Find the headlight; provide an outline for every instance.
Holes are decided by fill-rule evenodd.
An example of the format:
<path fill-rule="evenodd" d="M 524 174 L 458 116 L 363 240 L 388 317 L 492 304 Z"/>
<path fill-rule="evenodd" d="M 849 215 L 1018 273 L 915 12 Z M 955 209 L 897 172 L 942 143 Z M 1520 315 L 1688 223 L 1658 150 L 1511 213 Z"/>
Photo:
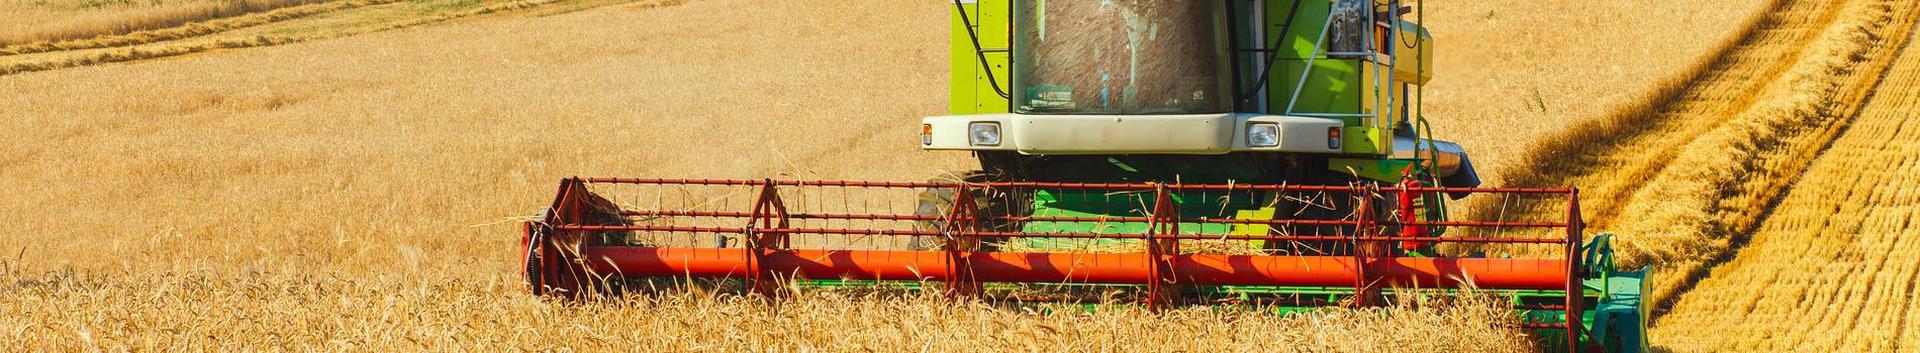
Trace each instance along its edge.
<path fill-rule="evenodd" d="M 1247 134 L 1247 140 L 1250 146 L 1255 147 L 1277 147 L 1280 139 L 1279 134 L 1280 130 L 1277 124 L 1267 123 L 1256 123 L 1250 125 Z"/>
<path fill-rule="evenodd" d="M 993 122 L 974 122 L 969 125 L 969 136 L 970 144 L 976 146 L 998 146 L 1001 142 L 1000 124 Z"/>

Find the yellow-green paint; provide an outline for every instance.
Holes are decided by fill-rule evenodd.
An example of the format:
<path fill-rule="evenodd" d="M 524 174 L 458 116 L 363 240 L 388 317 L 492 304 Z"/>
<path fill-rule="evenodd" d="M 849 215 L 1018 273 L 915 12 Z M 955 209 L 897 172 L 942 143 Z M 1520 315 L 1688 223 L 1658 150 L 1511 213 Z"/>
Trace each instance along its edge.
<path fill-rule="evenodd" d="M 1008 100 L 1000 96 L 990 85 L 987 75 L 988 66 L 982 63 L 958 9 L 949 10 L 951 19 L 950 48 L 950 115 L 1003 113 L 1008 112 Z M 960 5 L 967 11 L 966 18 L 971 20 L 979 37 L 981 49 L 1007 48 L 1011 47 L 1009 30 L 1011 11 L 1010 0 L 981 0 L 976 3 Z M 991 70 L 1002 90 L 1011 90 L 1012 73 L 1008 52 L 989 52 L 984 54 Z"/>
<path fill-rule="evenodd" d="M 1397 182 L 1401 181 L 1405 171 L 1414 163 L 1410 160 L 1379 158 L 1331 158 L 1329 162 L 1329 168 L 1335 171 L 1367 179 L 1388 182 Z"/>
<path fill-rule="evenodd" d="M 1391 130 L 1360 126 L 1349 126 L 1342 129 L 1342 151 L 1348 154 L 1383 155 L 1391 152 L 1392 145 Z"/>
<path fill-rule="evenodd" d="M 1234 219 L 1245 220 L 1273 220 L 1278 209 L 1274 207 L 1261 207 L 1261 208 L 1242 210 L 1236 211 Z M 1271 234 L 1271 225 L 1265 224 L 1233 224 L 1232 229 L 1229 234 L 1233 235 L 1262 236 Z M 1251 240 L 1250 245 L 1255 249 L 1265 248 L 1266 240 Z"/>

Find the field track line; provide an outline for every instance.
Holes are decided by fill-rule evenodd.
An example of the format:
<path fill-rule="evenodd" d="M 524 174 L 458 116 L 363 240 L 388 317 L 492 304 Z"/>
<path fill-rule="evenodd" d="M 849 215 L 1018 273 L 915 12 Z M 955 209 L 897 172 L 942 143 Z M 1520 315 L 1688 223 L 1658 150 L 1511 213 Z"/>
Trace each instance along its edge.
<path fill-rule="evenodd" d="M 1722 58 L 1734 63 L 1711 72 L 1701 86 L 1692 88 L 1682 99 L 1667 107 L 1641 132 L 1607 148 L 1634 150 L 1638 152 L 1612 151 L 1597 156 L 1605 158 L 1607 163 L 1594 165 L 1612 165 L 1624 167 L 1618 175 L 1588 189 L 1590 195 L 1603 195 L 1609 199 L 1602 201 L 1591 215 L 1594 225 L 1603 227 L 1616 217 L 1630 197 L 1639 194 L 1652 178 L 1667 171 L 1676 157 L 1697 137 L 1721 126 L 1752 108 L 1763 95 L 1758 94 L 1781 84 L 1785 73 L 1795 65 L 1812 40 L 1832 25 L 1847 0 L 1788 3 L 1788 8 L 1768 15 L 1767 25 L 1754 35 L 1743 40 L 1742 48 Z"/>
<path fill-rule="evenodd" d="M 1645 116 L 1620 118 L 1619 125 L 1572 151 L 1562 151 L 1560 159 L 1514 165 L 1542 165 L 1555 172 L 1543 175 L 1539 180 L 1515 180 L 1520 183 L 1558 186 L 1575 185 L 1582 188 L 1584 209 L 1590 222 L 1600 228 L 1613 219 L 1623 203 L 1645 185 L 1644 181 L 1664 171 L 1686 143 L 1751 107 L 1762 91 L 1778 81 L 1812 40 L 1837 18 L 1846 0 L 1786 0 L 1778 3 L 1736 44 L 1723 52 L 1697 76 L 1688 81 L 1668 100 Z"/>
<path fill-rule="evenodd" d="M 171 57 L 218 50 L 270 46 L 336 38 L 382 31 L 428 25 L 492 14 L 517 11 L 525 11 L 549 15 L 600 7 L 640 2 L 643 8 L 680 5 L 688 0 L 517 0 L 437 15 L 366 24 L 339 32 L 241 35 L 228 35 L 224 32 L 242 29 L 242 27 L 179 38 L 118 46 L 50 51 L 16 55 L 0 55 L 0 76 L 23 73 L 111 63 L 120 63 Z M 391 0 L 372 0 L 374 4 L 304 15 L 337 14 L 405 3 Z M 541 12 L 541 8 L 576 2 L 591 3 L 580 8 Z M 253 25 L 244 27 L 261 27 L 267 24 L 281 25 L 301 22 L 297 18 Z"/>
<path fill-rule="evenodd" d="M 1751 236 L 1749 243 L 1679 300 L 1674 309 L 1654 326 L 1656 340 L 1678 351 L 1768 350 L 1852 351 L 1912 351 L 1920 348 L 1920 334 L 1910 331 L 1919 303 L 1913 293 L 1920 285 L 1920 220 L 1920 156 L 1920 49 L 1910 44 L 1917 33 L 1909 27 L 1907 44 L 1852 123 L 1813 164 Z"/>
<path fill-rule="evenodd" d="M 349 10 L 362 7 L 392 3 L 400 0 L 370 0 L 366 1 L 345 1 L 316 3 L 282 8 L 261 12 L 193 22 L 174 27 L 150 29 L 115 35 L 107 35 L 92 38 L 6 45 L 0 47 L 0 56 L 20 55 L 69 50 L 93 49 L 134 45 L 196 37 L 284 21 L 293 20 L 330 12 Z"/>

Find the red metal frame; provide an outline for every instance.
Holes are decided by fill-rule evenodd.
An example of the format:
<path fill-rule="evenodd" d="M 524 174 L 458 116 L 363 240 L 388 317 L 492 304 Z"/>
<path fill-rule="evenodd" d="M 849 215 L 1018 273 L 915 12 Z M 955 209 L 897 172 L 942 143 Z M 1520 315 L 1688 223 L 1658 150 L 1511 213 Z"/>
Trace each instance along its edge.
<path fill-rule="evenodd" d="M 753 255 L 746 258 L 747 272 L 754 274 L 748 278 L 748 288 L 763 295 L 772 295 L 778 292 L 777 268 L 766 265 L 768 258 L 790 247 L 787 235 L 791 227 L 786 208 L 779 196 L 776 185 L 770 179 L 763 184 L 743 232 L 746 242 L 745 246 Z"/>
<path fill-rule="evenodd" d="M 976 278 L 971 255 L 981 247 L 982 243 L 979 237 L 959 234 L 965 230 L 979 228 L 979 221 L 973 205 L 975 201 L 971 187 L 963 185 L 957 188 L 956 194 L 948 209 L 947 216 L 942 223 L 943 248 L 945 257 L 946 291 L 949 297 L 969 297 L 977 294 L 980 286 Z"/>
<path fill-rule="evenodd" d="M 1177 293 L 1180 282 L 1178 274 L 1193 272 L 1177 270 L 1175 258 L 1179 251 L 1179 210 L 1174 204 L 1167 188 L 1157 184 L 1154 190 L 1155 196 L 1147 232 L 1143 242 L 1149 265 L 1147 271 L 1150 278 L 1147 282 L 1148 294 L 1147 300 L 1151 305 L 1164 306 L 1174 304 L 1175 295 L 1169 293 Z"/>
<path fill-rule="evenodd" d="M 776 296 L 781 282 L 790 277 L 945 282 L 947 293 L 957 298 L 976 295 L 984 282 L 1093 283 L 1138 284 L 1146 287 L 1148 305 L 1174 305 L 1180 285 L 1353 286 L 1357 294 L 1349 304 L 1373 306 L 1382 287 L 1456 288 L 1468 279 L 1483 289 L 1554 289 L 1567 291 L 1564 303 L 1553 307 L 1566 311 L 1568 322 L 1538 327 L 1566 329 L 1568 342 L 1580 342 L 1583 297 L 1580 249 L 1583 227 L 1575 189 L 1425 187 L 1416 182 L 1387 186 L 1231 185 L 1008 182 L 975 183 L 592 178 L 564 179 L 546 216 L 523 227 L 527 276 L 536 294 L 576 295 L 592 288 L 607 274 L 646 277 L 703 277 L 744 279 L 753 292 Z M 1182 218 L 1172 196 L 1175 191 L 1216 191 L 1349 192 L 1367 195 L 1393 194 L 1398 216 L 1375 218 L 1371 202 L 1359 202 L 1355 220 Z M 688 219 L 742 219 L 743 227 L 634 224 L 594 219 L 605 201 L 589 191 L 588 184 L 757 187 L 758 193 L 749 211 L 617 210 L 613 216 Z M 999 188 L 1098 189 L 1153 193 L 1152 206 L 1143 217 L 1086 217 L 988 216 L 975 212 L 976 194 Z M 945 216 L 882 214 L 790 212 L 780 195 L 783 188 L 947 189 L 956 192 Z M 1413 198 L 1455 192 L 1567 196 L 1567 218 L 1562 221 L 1427 221 L 1416 218 Z M 1355 249 L 1347 256 L 1307 256 L 1180 254 L 1181 240 L 1343 241 Z M 1559 258 L 1396 258 L 1388 249 L 1392 243 L 1559 244 L 1565 253 Z M 1001 252 L 983 251 L 981 238 L 1057 238 L 1140 239 L 1146 248 L 1131 254 Z M 589 245 L 589 235 L 609 231 L 636 231 L 678 234 L 735 234 L 746 240 L 738 247 L 655 247 Z M 791 235 L 821 236 L 902 236 L 941 237 L 939 250 L 879 250 L 793 249 Z M 1141 234 L 1047 233 L 995 231 L 982 226 L 992 221 L 1145 222 L 1149 230 Z M 1218 235 L 1180 234 L 1181 224 L 1300 225 L 1353 227 L 1345 235 Z M 1431 237 L 1429 227 L 1508 228 L 1564 228 L 1565 238 Z M 793 226 L 792 220 L 937 221 L 938 229 L 865 229 Z"/>
<path fill-rule="evenodd" d="M 957 279 L 956 273 L 971 273 L 975 282 L 1129 284 L 1151 285 L 1155 281 L 1180 285 L 1273 285 L 1338 287 L 1349 286 L 1364 272 L 1380 284 L 1452 289 L 1466 284 L 1464 278 L 1471 275 L 1473 285 L 1484 288 L 1548 290 L 1564 288 L 1562 262 L 1544 259 L 1424 258 L 1403 257 L 1379 258 L 1360 269 L 1346 256 L 1272 256 L 1204 254 L 971 252 L 964 255 L 968 261 L 957 266 L 946 251 L 882 250 L 829 250 L 795 249 L 767 255 L 764 265 L 784 269 L 781 273 L 816 278 L 944 282 Z M 744 263 L 755 256 L 750 250 L 738 248 L 675 248 L 615 246 L 587 246 L 584 250 L 596 259 L 586 263 L 595 272 L 634 275 L 713 277 L 741 277 Z"/>

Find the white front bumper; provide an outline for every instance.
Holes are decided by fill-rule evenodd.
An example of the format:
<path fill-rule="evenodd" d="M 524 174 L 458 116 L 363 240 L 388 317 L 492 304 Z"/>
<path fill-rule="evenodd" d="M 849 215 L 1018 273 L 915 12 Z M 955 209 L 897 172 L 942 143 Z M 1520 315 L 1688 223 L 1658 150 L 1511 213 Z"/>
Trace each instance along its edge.
<path fill-rule="evenodd" d="M 1339 153 L 1338 144 L 1330 141 L 1329 130 L 1342 128 L 1341 120 L 1325 118 L 1247 114 L 1162 115 L 1057 115 L 984 114 L 928 117 L 923 119 L 922 147 L 929 150 L 1011 150 L 1026 154 L 1222 154 L 1233 152 Z M 1276 124 L 1280 131 L 1279 145 L 1270 147 L 1253 147 L 1247 141 L 1247 131 L 1252 124 Z M 974 145 L 968 138 L 969 126 L 976 123 L 999 124 L 1001 140 L 997 145 Z"/>

